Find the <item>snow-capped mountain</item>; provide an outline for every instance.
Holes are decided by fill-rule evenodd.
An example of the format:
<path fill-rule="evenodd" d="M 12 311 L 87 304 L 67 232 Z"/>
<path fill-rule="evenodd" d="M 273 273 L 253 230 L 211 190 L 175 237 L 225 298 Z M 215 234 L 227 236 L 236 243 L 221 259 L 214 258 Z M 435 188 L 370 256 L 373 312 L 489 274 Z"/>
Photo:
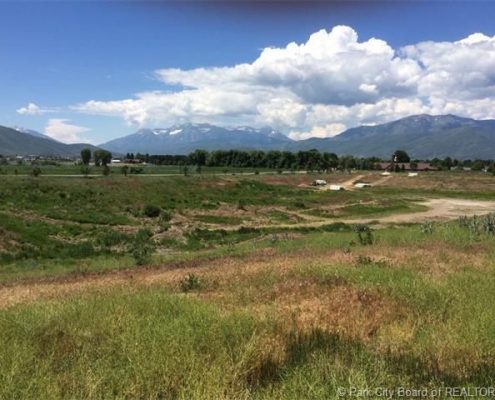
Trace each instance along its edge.
<path fill-rule="evenodd" d="M 230 149 L 278 149 L 293 141 L 281 133 L 269 127 L 261 128 L 244 127 L 225 128 L 207 124 L 189 124 L 176 125 L 166 128 L 142 129 L 133 134 L 104 143 L 100 147 L 116 152 L 124 153 L 128 152 L 158 154 L 186 154 L 199 148 L 207 150 Z"/>

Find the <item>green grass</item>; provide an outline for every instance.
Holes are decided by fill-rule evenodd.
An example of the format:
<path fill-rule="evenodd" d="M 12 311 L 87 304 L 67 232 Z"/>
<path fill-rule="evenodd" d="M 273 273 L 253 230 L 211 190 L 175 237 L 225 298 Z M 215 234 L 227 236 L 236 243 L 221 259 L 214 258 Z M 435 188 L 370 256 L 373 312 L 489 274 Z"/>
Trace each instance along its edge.
<path fill-rule="evenodd" d="M 0 398 L 17 398 L 270 399 L 338 399 L 337 388 L 369 388 L 386 387 L 433 388 L 445 386 L 474 387 L 495 385 L 495 304 L 492 296 L 495 279 L 495 235 L 473 230 L 467 222 L 433 223 L 426 233 L 420 225 L 395 225 L 373 230 L 373 245 L 361 245 L 352 225 L 331 223 L 318 227 L 243 227 L 238 217 L 209 215 L 207 210 L 244 203 L 247 209 L 266 205 L 298 210 L 319 210 L 330 202 L 341 205 L 346 216 L 355 217 L 419 210 L 410 200 L 427 194 L 423 191 L 374 188 L 365 192 L 330 193 L 268 183 L 254 178 L 172 177 L 115 177 L 92 179 L 59 178 L 49 179 L 18 178 L 0 181 L 0 282 L 14 284 L 16 279 L 32 279 L 89 273 L 136 267 L 130 251 L 137 230 L 146 229 L 158 236 L 151 266 L 167 265 L 178 279 L 146 285 L 132 282 L 85 291 L 21 304 L 0 310 Z M 192 208 L 203 222 L 231 225 L 231 229 L 188 229 L 181 238 L 173 231 Z M 156 205 L 173 218 L 166 223 L 142 215 L 145 204 Z M 193 269 L 200 282 L 184 291 L 180 284 L 187 276 L 183 268 Z M 299 309 L 312 299 L 322 300 L 307 311 L 308 324 L 296 318 Z M 339 302 L 334 293 L 346 295 L 329 325 L 325 313 Z M 272 222 L 287 223 L 291 217 L 288 212 L 269 212 Z M 365 338 L 359 335 L 360 325 L 376 317 L 374 328 Z M 266 266 L 248 274 L 247 266 L 264 262 Z M 322 312 L 323 318 L 311 320 L 311 314 Z M 209 273 L 225 264 L 225 269 Z M 456 197 L 459 191 L 446 191 Z"/>
<path fill-rule="evenodd" d="M 0 350 L 1 367 L 0 382 L 0 397 L 5 398 L 184 398 L 221 397 L 226 390 L 232 394 L 244 392 L 251 372 L 255 376 L 260 350 L 255 333 L 257 328 L 253 319 L 241 314 L 224 317 L 212 307 L 157 291 L 150 293 L 127 293 L 123 291 L 59 303 L 42 303 L 35 307 L 18 308 L 0 312 L 0 330 L 2 334 Z"/>
<path fill-rule="evenodd" d="M 234 225 L 238 225 L 242 223 L 244 219 L 239 217 L 233 216 L 227 216 L 209 215 L 205 214 L 207 215 L 195 215 L 194 218 L 195 220 L 211 224 Z"/>
<path fill-rule="evenodd" d="M 194 399 L 212 398 L 295 399 L 338 399 L 337 389 L 353 387 L 364 388 L 390 387 L 433 388 L 439 386 L 464 386 L 493 385 L 493 306 L 489 295 L 471 296 L 478 289 L 487 289 L 492 281 L 479 285 L 479 279 L 466 281 L 464 276 L 460 281 L 449 281 L 445 290 L 469 294 L 447 304 L 447 314 L 442 308 L 445 304 L 423 304 L 414 312 L 421 313 L 426 321 L 416 334 L 408 353 L 382 353 L 372 345 L 352 340 L 315 328 L 309 331 L 302 331 L 295 325 L 287 330 L 286 325 L 276 320 L 260 319 L 246 312 L 222 313 L 217 307 L 160 289 L 141 291 L 125 288 L 99 293 L 92 293 L 62 301 L 42 301 L 35 305 L 14 307 L 0 312 L 0 398 L 163 398 Z M 476 370 L 469 369 L 469 357 L 477 347 L 487 363 Z M 464 373 L 452 374 L 441 357 L 448 350 L 456 365 Z M 433 289 L 422 281 L 417 290 L 408 292 L 407 301 Z M 370 279 L 371 273 L 364 280 L 368 284 L 391 284 L 390 276 L 383 275 Z M 410 284 L 411 277 L 392 284 L 397 287 Z M 459 289 L 467 283 L 475 284 L 471 291 Z M 475 348 L 465 348 L 470 342 Z"/>

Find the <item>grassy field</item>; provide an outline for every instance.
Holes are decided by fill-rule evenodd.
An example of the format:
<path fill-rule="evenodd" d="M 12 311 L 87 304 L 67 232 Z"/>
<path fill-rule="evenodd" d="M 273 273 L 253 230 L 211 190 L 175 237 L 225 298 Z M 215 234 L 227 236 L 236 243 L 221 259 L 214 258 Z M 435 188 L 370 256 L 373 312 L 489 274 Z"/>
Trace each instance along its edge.
<path fill-rule="evenodd" d="M 359 179 L 377 184 L 367 190 L 323 191 L 307 186 L 317 175 L 125 177 L 119 175 L 95 178 L 0 176 L 0 398 L 287 399 L 332 399 L 357 397 L 352 390 L 370 390 L 368 398 L 377 398 L 376 389 L 397 390 L 404 388 L 438 393 L 437 398 L 460 398 L 447 391 L 449 387 L 471 389 L 495 386 L 495 302 L 492 295 L 495 282 L 495 218 L 491 215 L 474 217 L 446 216 L 415 223 L 383 223 L 379 218 L 424 212 L 426 207 L 418 202 L 429 198 L 495 200 L 495 178 L 484 174 L 429 173 L 412 180 L 399 173 L 386 180 L 372 172 Z M 344 183 L 354 178 L 344 173 L 321 176 L 329 182 Z M 355 221 L 377 218 L 374 224 L 360 224 Z M 468 216 L 472 209 L 460 209 Z"/>
<path fill-rule="evenodd" d="M 0 175 L 31 175 L 35 167 L 39 167 L 41 175 L 61 176 L 68 175 L 79 175 L 83 174 L 83 167 L 73 162 L 58 162 L 56 163 L 41 163 L 38 165 L 32 165 L 25 163 L 18 165 L 11 164 L 7 165 L 0 165 Z M 122 166 L 127 165 L 129 175 L 184 175 L 185 171 L 190 175 L 198 174 L 196 167 L 192 166 L 188 166 L 185 170 L 183 166 L 175 165 L 134 164 L 110 164 L 110 173 L 113 175 L 122 175 Z M 271 174 L 278 173 L 278 171 L 262 168 L 246 168 L 218 167 L 202 166 L 200 173 L 205 175 L 218 174 L 222 175 L 229 174 L 253 174 L 256 172 L 262 174 Z M 103 168 L 92 165 L 88 167 L 88 174 L 92 176 L 99 176 L 103 175 Z"/>

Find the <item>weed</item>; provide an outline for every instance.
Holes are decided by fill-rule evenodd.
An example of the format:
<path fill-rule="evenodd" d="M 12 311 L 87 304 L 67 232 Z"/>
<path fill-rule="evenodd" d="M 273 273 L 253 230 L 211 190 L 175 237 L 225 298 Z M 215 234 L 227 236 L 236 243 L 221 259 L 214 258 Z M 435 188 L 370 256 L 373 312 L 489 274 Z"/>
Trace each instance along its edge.
<path fill-rule="evenodd" d="M 433 233 L 434 225 L 432 221 L 426 221 L 422 223 L 420 227 L 422 233 L 428 234 L 432 234 Z"/>
<path fill-rule="evenodd" d="M 200 289 L 202 285 L 200 279 L 196 275 L 192 273 L 188 273 L 182 280 L 180 283 L 181 290 L 186 293 L 191 291 Z"/>
<path fill-rule="evenodd" d="M 373 264 L 373 260 L 371 257 L 367 256 L 359 255 L 356 260 L 355 262 L 357 266 L 364 266 Z"/>

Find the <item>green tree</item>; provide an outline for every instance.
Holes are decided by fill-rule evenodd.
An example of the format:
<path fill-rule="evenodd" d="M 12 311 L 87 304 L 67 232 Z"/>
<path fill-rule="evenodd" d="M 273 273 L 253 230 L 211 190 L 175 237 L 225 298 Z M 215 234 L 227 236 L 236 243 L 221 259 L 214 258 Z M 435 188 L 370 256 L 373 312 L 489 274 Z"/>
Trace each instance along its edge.
<path fill-rule="evenodd" d="M 204 166 L 206 163 L 208 156 L 208 152 L 204 150 L 200 149 L 198 149 L 188 155 L 189 159 L 192 165 L 200 166 Z"/>
<path fill-rule="evenodd" d="M 475 160 L 472 165 L 471 168 L 473 171 L 480 171 L 485 167 L 485 163 L 481 160 Z"/>
<path fill-rule="evenodd" d="M 410 158 L 408 154 L 403 150 L 396 150 L 393 155 L 392 158 L 394 162 L 399 163 L 408 163 L 410 162 Z"/>
<path fill-rule="evenodd" d="M 91 157 L 91 151 L 89 148 L 85 148 L 81 150 L 81 155 L 82 163 L 85 165 L 89 165 L 89 164 Z"/>
<path fill-rule="evenodd" d="M 109 151 L 98 149 L 93 152 L 93 156 L 96 167 L 97 166 L 103 165 L 104 166 L 108 165 L 111 161 L 112 155 Z"/>

